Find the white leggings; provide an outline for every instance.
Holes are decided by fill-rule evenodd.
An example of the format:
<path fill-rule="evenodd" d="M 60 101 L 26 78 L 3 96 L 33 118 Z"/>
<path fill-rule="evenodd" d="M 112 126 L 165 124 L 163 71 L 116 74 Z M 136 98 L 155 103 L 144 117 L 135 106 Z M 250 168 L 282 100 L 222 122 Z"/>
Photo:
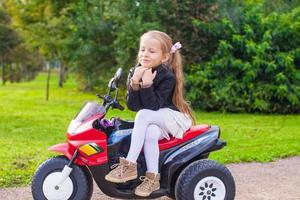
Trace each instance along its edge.
<path fill-rule="evenodd" d="M 164 138 L 164 132 L 163 130 L 167 131 L 164 121 L 163 112 L 150 110 L 146 109 L 141 109 L 143 110 L 138 111 L 135 118 L 133 132 L 132 132 L 130 148 L 128 154 L 126 158 L 127 160 L 135 163 L 144 145 L 144 153 L 147 167 L 147 171 L 153 173 L 158 173 L 159 153 L 159 148 L 158 141 Z"/>

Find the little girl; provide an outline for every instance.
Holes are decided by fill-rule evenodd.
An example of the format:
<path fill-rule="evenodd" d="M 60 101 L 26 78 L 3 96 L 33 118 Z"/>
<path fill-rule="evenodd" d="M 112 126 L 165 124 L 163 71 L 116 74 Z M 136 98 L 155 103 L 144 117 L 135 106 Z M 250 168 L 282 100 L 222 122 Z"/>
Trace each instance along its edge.
<path fill-rule="evenodd" d="M 137 178 L 137 166 L 136 161 L 143 147 L 147 167 L 147 171 L 142 183 L 135 190 L 135 195 L 147 197 L 154 191 L 160 189 L 160 176 L 158 168 L 159 158 L 159 146 L 158 141 L 164 138 L 169 139 L 169 134 L 177 138 L 182 138 L 185 131 L 189 129 L 195 121 L 188 103 L 184 100 L 183 93 L 183 87 L 184 79 L 183 75 L 181 55 L 178 50 L 182 45 L 178 42 L 173 45 L 171 39 L 166 33 L 158 31 L 150 31 L 143 34 L 140 39 L 140 46 L 138 56 L 138 65 L 130 71 L 128 78 L 127 102 L 128 108 L 134 111 L 138 111 L 135 118 L 134 127 L 132 132 L 130 149 L 126 158 L 120 158 L 120 162 L 116 168 L 106 175 L 105 179 L 115 183 L 122 183 Z"/>

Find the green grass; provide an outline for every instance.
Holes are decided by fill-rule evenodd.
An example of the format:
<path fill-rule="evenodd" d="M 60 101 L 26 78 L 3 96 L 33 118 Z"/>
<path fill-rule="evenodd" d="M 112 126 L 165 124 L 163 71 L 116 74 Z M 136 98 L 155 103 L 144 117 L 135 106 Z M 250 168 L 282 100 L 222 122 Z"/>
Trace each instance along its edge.
<path fill-rule="evenodd" d="M 9 84 L 0 87 L 0 183 L 0 187 L 9 187 L 30 184 L 32 176 L 39 164 L 54 154 L 47 151 L 48 147 L 58 143 L 66 142 L 65 132 L 70 121 L 80 108 L 85 101 L 96 100 L 95 94 L 89 93 L 84 93 L 77 91 L 74 80 L 70 78 L 63 88 L 58 88 L 57 83 L 57 77 L 53 76 L 51 82 L 50 98 L 48 102 L 45 99 L 45 84 L 46 74 L 41 74 L 33 82 Z M 273 115 L 251 114 L 236 114 L 196 112 L 197 122 L 202 123 L 215 124 L 220 126 L 222 131 L 221 137 L 227 141 L 228 146 L 222 150 L 212 154 L 211 158 L 224 163 L 256 161 L 266 162 L 279 158 L 295 155 L 300 155 L 300 115 Z M 114 110 L 109 112 L 109 116 L 119 116 L 124 119 L 134 119 L 135 112 L 122 112 Z"/>

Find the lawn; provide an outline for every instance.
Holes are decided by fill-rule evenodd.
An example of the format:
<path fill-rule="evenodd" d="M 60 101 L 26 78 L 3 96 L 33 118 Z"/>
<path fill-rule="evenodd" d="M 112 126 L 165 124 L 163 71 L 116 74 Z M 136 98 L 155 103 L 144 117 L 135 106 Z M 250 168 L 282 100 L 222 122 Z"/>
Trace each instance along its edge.
<path fill-rule="evenodd" d="M 52 77 L 50 88 L 50 98 L 48 102 L 45 100 L 46 74 L 40 74 L 34 81 L 25 83 L 17 83 L 0 86 L 0 170 L 0 187 L 9 187 L 30 184 L 31 178 L 38 165 L 53 154 L 47 151 L 48 147 L 65 141 L 65 132 L 69 122 L 81 107 L 85 101 L 93 100 L 97 100 L 96 96 L 92 93 L 84 93 L 77 90 L 75 85 L 74 79 L 70 78 L 62 89 L 57 86 L 57 76 Z M 213 153 L 210 158 L 223 163 L 232 163 L 256 161 L 265 162 L 271 161 L 275 159 L 295 155 L 300 155 L 300 115 L 274 115 L 252 114 L 240 114 L 218 113 L 196 112 L 197 123 L 201 124 L 205 123 L 219 125 L 222 131 L 221 137 L 227 141 L 227 147 L 220 151 Z M 115 110 L 109 113 L 109 116 L 119 116 L 124 119 L 133 119 L 135 113 L 127 111 L 123 112 Z"/>

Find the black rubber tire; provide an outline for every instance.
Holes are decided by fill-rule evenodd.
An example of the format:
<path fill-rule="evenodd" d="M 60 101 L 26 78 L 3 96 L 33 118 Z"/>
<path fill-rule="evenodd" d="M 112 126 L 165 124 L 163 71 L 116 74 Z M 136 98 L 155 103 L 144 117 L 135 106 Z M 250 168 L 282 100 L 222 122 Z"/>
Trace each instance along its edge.
<path fill-rule="evenodd" d="M 221 180 L 225 186 L 226 191 L 225 200 L 234 200 L 235 194 L 235 183 L 232 175 L 228 169 L 224 166 L 215 161 L 211 160 L 203 160 L 199 160 L 192 163 L 185 168 L 181 173 L 178 178 L 176 182 L 175 189 L 175 194 L 176 200 L 194 200 L 194 190 L 198 182 L 202 179 L 209 176 L 213 176 Z"/>
<path fill-rule="evenodd" d="M 58 156 L 49 159 L 42 163 L 35 173 L 32 180 L 32 186 L 31 186 L 33 198 L 36 200 L 47 200 L 43 192 L 43 183 L 46 177 L 51 173 L 63 170 L 64 166 L 68 164 L 69 160 L 64 156 Z M 71 168 L 73 169 L 70 175 L 70 178 L 73 183 L 74 188 L 73 189 L 73 193 L 69 199 L 76 200 L 90 200 L 93 192 L 93 180 L 91 175 L 89 171 L 86 167 L 76 165 L 72 165 Z"/>

